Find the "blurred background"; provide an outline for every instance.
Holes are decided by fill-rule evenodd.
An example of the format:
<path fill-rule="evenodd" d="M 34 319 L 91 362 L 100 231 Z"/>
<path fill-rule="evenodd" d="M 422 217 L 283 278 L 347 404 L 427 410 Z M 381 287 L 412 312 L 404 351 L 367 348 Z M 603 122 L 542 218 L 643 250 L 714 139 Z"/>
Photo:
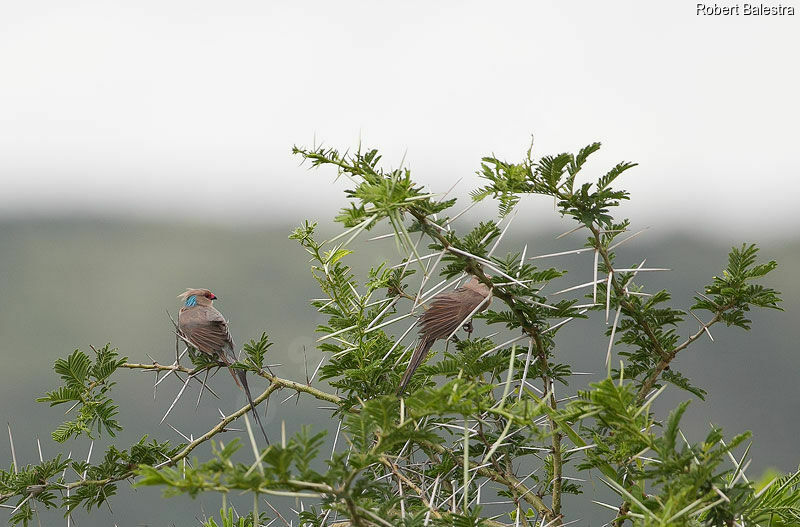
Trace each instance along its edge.
<path fill-rule="evenodd" d="M 12 426 L 19 463 L 37 462 L 37 437 L 45 457 L 69 453 L 85 459 L 90 444 L 84 438 L 58 446 L 48 436 L 65 409 L 44 407 L 33 400 L 58 384 L 51 363 L 73 351 L 110 342 L 133 361 L 172 361 L 175 344 L 166 310 L 177 310 L 176 295 L 189 286 L 214 290 L 239 345 L 266 330 L 274 342 L 270 358 L 284 377 L 301 379 L 321 361 L 313 328 L 322 320 L 307 301 L 318 294 L 303 250 L 286 237 L 304 219 L 319 220 L 325 233 L 336 232 L 329 219 L 344 205 L 347 182 L 324 170 L 311 173 L 290 154 L 290 146 L 378 147 L 387 167 L 410 166 L 416 180 L 438 193 L 454 187 L 461 211 L 480 182 L 475 173 L 484 154 L 520 161 L 533 139 L 535 156 L 575 150 L 596 140 L 605 143 L 581 174 L 593 179 L 622 159 L 641 163 L 619 181 L 633 196 L 618 213 L 648 231 L 621 252 L 619 261 L 674 269 L 642 280 L 650 289 L 669 287 L 676 307 L 689 308 L 692 295 L 722 269 L 731 245 L 759 242 L 763 258 L 780 262 L 766 283 L 784 292 L 784 312 L 753 312 L 753 331 L 720 327 L 677 358 L 676 368 L 710 393 L 706 401 L 693 401 L 683 426 L 691 441 L 705 437 L 710 420 L 731 434 L 753 429 L 752 478 L 771 468 L 787 471 L 797 468 L 800 401 L 795 387 L 800 371 L 798 328 L 800 254 L 797 155 L 800 75 L 793 65 L 800 40 L 796 17 L 698 17 L 695 3 L 585 2 L 406 2 L 394 5 L 365 2 L 174 2 L 7 2 L 0 5 L 0 334 L 0 411 Z M 122 487 L 111 508 L 74 516 L 78 525 L 196 525 L 204 513 L 217 514 L 218 497 L 159 499 L 155 489 L 131 491 Z M 183 441 L 170 427 L 158 424 L 180 385 L 163 382 L 154 400 L 151 374 L 121 372 L 117 389 L 124 446 L 148 433 L 161 440 Z M 580 234 L 554 239 L 572 226 L 554 213 L 552 201 L 527 197 L 501 248 L 512 253 L 528 243 L 530 255 L 579 248 L 584 241 Z M 211 381 L 221 400 L 207 398 L 195 412 L 196 391 L 188 394 L 167 420 L 185 434 L 201 434 L 244 401 L 226 374 Z M 598 319 L 565 331 L 560 353 L 580 371 L 598 371 L 597 380 L 605 369 L 604 322 Z M 275 399 L 265 420 L 275 437 L 283 419 L 290 434 L 304 422 L 331 429 L 331 419 L 313 401 Z M 357 245 L 356 270 L 400 257 L 392 241 Z M 591 258 L 583 255 L 552 262 L 572 269 L 567 285 L 591 280 Z M 487 201 L 457 221 L 460 230 L 497 212 Z M 658 401 L 663 412 L 691 396 L 670 387 Z M 582 525 L 602 525 L 598 509 L 585 509 Z M 0 440 L 0 458 L 10 467 L 9 442 Z M 60 524 L 59 516 L 43 514 L 43 525 Z M 679 331 L 687 336 L 698 324 L 688 321 Z"/>

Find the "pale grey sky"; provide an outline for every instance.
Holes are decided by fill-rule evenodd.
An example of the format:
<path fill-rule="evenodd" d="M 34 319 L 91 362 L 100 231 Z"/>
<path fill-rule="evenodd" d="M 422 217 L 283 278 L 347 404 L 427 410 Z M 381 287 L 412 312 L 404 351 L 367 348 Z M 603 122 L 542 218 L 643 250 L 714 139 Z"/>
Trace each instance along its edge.
<path fill-rule="evenodd" d="M 684 1 L 419 2 L 241 1 L 74 2 L 30 0 L 0 3 L 0 215 L 35 216 L 72 212 L 228 221 L 270 220 L 282 215 L 293 222 L 309 215 L 324 217 L 343 204 L 341 194 L 329 192 L 330 174 L 308 174 L 288 152 L 293 143 L 310 145 L 314 138 L 345 149 L 359 142 L 385 150 L 387 163 L 397 165 L 404 153 L 418 180 L 441 192 L 462 175 L 461 196 L 479 183 L 474 174 L 481 156 L 492 152 L 510 160 L 521 159 L 533 133 L 538 154 L 573 150 L 598 139 L 605 145 L 586 172 L 597 175 L 621 159 L 642 164 L 623 179 L 635 199 L 625 211 L 645 223 L 720 226 L 729 221 L 747 234 L 780 228 L 792 231 L 800 218 L 798 163 L 800 15 L 779 17 L 697 17 L 695 3 Z"/>

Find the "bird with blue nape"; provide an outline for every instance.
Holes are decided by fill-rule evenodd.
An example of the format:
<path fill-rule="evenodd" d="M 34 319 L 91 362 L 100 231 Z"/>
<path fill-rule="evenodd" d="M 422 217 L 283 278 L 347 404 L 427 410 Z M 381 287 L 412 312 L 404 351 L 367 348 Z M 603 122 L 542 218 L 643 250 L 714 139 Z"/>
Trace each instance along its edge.
<path fill-rule="evenodd" d="M 184 304 L 180 308 L 177 327 L 180 337 L 193 347 L 201 352 L 216 358 L 227 366 L 237 385 L 243 389 L 250 404 L 253 415 L 261 430 L 268 445 L 269 441 L 257 411 L 249 388 L 244 370 L 234 369 L 230 366 L 237 360 L 234 351 L 234 343 L 229 331 L 228 323 L 221 313 L 213 306 L 213 301 L 219 298 L 209 290 L 200 288 L 196 289 L 189 288 L 178 296 Z"/>

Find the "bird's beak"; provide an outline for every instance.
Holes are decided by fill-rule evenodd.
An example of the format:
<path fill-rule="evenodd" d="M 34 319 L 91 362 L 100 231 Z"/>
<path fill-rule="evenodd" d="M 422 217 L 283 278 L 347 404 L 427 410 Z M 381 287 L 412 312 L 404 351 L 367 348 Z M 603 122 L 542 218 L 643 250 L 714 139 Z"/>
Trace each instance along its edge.
<path fill-rule="evenodd" d="M 215 295 L 213 293 L 210 297 L 211 300 L 216 300 L 219 298 Z"/>

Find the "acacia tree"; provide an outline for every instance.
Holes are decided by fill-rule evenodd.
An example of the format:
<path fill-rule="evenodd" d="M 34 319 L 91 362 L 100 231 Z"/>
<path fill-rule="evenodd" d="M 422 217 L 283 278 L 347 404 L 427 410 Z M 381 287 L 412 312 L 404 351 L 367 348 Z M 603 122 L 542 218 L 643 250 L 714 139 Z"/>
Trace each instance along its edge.
<path fill-rule="evenodd" d="M 269 385 L 254 401 L 258 406 L 280 389 L 327 402 L 338 425 L 334 437 L 306 428 L 274 445 L 258 445 L 247 419 L 248 405 L 225 417 L 200 437 L 179 445 L 142 440 L 128 449 L 110 446 L 98 464 L 57 458 L 0 472 L 0 503 L 12 508 L 10 523 L 28 525 L 36 506 L 61 507 L 67 516 L 79 506 L 89 510 L 107 501 L 122 483 L 163 486 L 167 494 L 221 493 L 220 519 L 208 518 L 206 526 L 266 524 L 273 513 L 286 520 L 272 502 L 281 495 L 303 500 L 298 522 L 307 526 L 480 525 L 566 525 L 578 518 L 563 506 L 563 495 L 582 493 L 580 481 L 564 472 L 597 479 L 619 497 L 614 503 L 597 502 L 596 517 L 615 525 L 800 525 L 800 472 L 778 477 L 759 490 L 745 477 L 750 433 L 725 438 L 715 426 L 701 443 L 689 443 L 679 428 L 688 400 L 664 417 L 652 412 L 652 403 L 670 384 L 703 400 L 705 392 L 671 365 L 676 356 L 720 323 L 749 330 L 748 311 L 754 307 L 779 309 L 779 292 L 758 283 L 777 263 L 758 263 L 754 244 L 731 249 L 727 267 L 696 296 L 689 312 L 671 307 L 669 291 L 648 291 L 643 277 L 658 268 L 616 266 L 615 249 L 637 237 L 626 220 L 615 220 L 613 210 L 629 193 L 612 185 L 634 163 L 619 163 L 596 181 L 578 184 L 580 170 L 599 142 L 578 151 L 509 163 L 493 157 L 484 157 L 479 174 L 486 184 L 472 193 L 475 202 L 491 197 L 499 202 L 499 217 L 459 230 L 454 199 L 432 193 L 415 183 L 408 168 L 383 169 L 376 149 L 345 154 L 329 148 L 293 149 L 314 167 L 331 167 L 350 180 L 349 203 L 336 218 L 343 232 L 328 241 L 318 241 L 315 223 L 307 221 L 290 235 L 311 255 L 311 271 L 323 294 L 311 302 L 328 320 L 317 328 L 326 362 L 304 383 L 275 376 L 263 363 L 270 344 L 265 334 L 245 345 L 236 367 L 263 377 Z M 39 399 L 52 405 L 71 404 L 73 417 L 53 431 L 55 441 L 121 430 L 110 391 L 121 369 L 155 371 L 182 380 L 172 408 L 190 384 L 221 364 L 189 348 L 190 364 L 131 363 L 108 345 L 90 355 L 78 350 L 54 364 L 63 384 Z M 446 349 L 443 359 L 422 365 L 402 397 L 395 395 L 413 343 L 415 319 L 435 295 L 456 286 L 470 276 L 491 287 L 494 303 L 477 317 L 502 330 L 494 336 L 474 335 L 433 347 Z M 587 238 L 583 246 L 548 255 L 529 255 L 527 249 L 499 256 L 497 250 L 522 196 L 528 194 L 552 196 L 561 215 L 571 217 Z M 606 332 L 586 344 L 607 354 L 606 379 L 576 391 L 572 368 L 559 354 L 559 330 L 591 316 L 605 317 Z M 347 263 L 358 238 L 384 224 L 403 255 L 401 263 L 387 262 L 358 277 Z M 550 262 L 558 257 L 593 258 L 594 274 L 578 285 Z M 238 418 L 244 418 L 254 461 L 237 461 L 238 438 L 223 444 L 221 433 Z M 252 512 L 238 518 L 227 504 L 229 492 L 252 492 Z M 208 441 L 212 452 L 187 464 L 188 456 Z M 329 461 L 318 455 L 325 444 L 334 451 Z M 619 368 L 609 359 L 615 350 Z M 488 495 L 500 496 L 488 505 Z"/>

